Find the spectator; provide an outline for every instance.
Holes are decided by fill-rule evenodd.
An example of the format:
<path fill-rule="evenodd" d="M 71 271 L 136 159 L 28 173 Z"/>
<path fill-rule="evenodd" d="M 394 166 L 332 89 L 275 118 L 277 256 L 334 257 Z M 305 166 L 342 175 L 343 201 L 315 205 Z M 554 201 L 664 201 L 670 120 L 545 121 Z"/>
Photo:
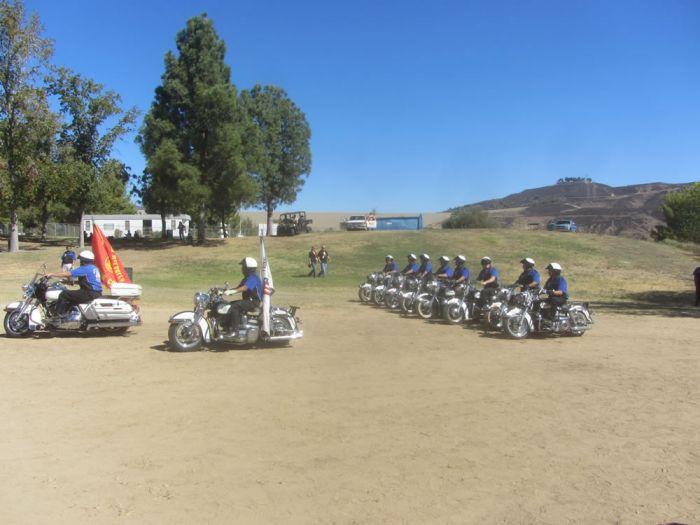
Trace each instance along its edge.
<path fill-rule="evenodd" d="M 179 237 L 180 241 L 184 241 L 185 237 L 184 233 L 185 231 L 185 226 L 181 220 L 178 225 Z"/>
<path fill-rule="evenodd" d="M 321 264 L 321 271 L 318 277 L 323 277 L 327 275 L 328 271 L 327 266 L 331 259 L 327 250 L 326 249 L 325 245 L 322 245 L 321 249 L 318 253 L 318 257 Z"/>
<path fill-rule="evenodd" d="M 71 244 L 66 245 L 66 249 L 61 256 L 62 272 L 70 272 L 77 258 L 76 252 L 72 249 L 75 247 Z"/>
<path fill-rule="evenodd" d="M 315 249 L 315 246 L 312 246 L 308 254 L 308 267 L 311 269 L 307 276 L 316 277 L 316 266 L 318 262 L 318 255 Z"/>

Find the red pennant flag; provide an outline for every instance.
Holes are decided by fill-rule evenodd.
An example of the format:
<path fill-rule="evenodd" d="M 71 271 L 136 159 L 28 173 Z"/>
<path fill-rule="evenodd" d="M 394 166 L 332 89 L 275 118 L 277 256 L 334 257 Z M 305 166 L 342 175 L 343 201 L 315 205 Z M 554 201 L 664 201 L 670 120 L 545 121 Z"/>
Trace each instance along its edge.
<path fill-rule="evenodd" d="M 131 283 L 131 282 L 119 258 L 100 228 L 94 223 L 92 237 L 92 250 L 95 256 L 95 265 L 100 269 L 103 286 L 111 287 L 112 283 Z"/>

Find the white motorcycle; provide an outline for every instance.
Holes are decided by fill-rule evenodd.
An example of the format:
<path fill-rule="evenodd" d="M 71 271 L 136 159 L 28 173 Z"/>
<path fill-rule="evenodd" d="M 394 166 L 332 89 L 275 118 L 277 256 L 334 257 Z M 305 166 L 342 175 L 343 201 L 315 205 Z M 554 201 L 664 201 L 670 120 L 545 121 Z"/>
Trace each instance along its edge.
<path fill-rule="evenodd" d="M 84 331 L 100 330 L 117 335 L 125 333 L 130 327 L 141 325 L 139 301 L 141 294 L 141 286 L 128 283 L 114 283 L 108 293 L 88 303 L 73 306 L 66 316 L 58 317 L 55 311 L 56 303 L 61 292 L 67 288 L 59 282 L 49 282 L 50 278 L 46 276 L 45 264 L 34 276 L 30 282 L 22 286 L 24 292 L 22 300 L 13 302 L 5 306 L 4 328 L 8 337 L 16 338 L 27 336 L 35 332 Z"/>

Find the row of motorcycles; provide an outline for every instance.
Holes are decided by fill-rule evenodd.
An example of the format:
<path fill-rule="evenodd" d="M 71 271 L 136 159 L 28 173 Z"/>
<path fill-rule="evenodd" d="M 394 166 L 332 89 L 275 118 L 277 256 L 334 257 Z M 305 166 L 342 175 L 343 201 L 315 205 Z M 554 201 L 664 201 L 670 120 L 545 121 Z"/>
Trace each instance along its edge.
<path fill-rule="evenodd" d="M 494 288 L 480 288 L 470 282 L 456 283 L 452 280 L 437 278 L 429 274 L 422 277 L 397 273 L 372 272 L 368 275 L 366 281 L 359 286 L 358 295 L 361 302 L 385 307 L 391 310 L 399 310 L 405 314 L 415 314 L 422 319 L 442 319 L 449 324 L 472 323 L 488 330 L 505 332 L 511 338 L 522 339 L 532 334 L 553 334 L 573 336 L 580 336 L 592 326 L 593 321 L 588 303 L 570 302 L 558 307 L 551 306 L 542 296 L 544 289 L 523 289 L 519 286 L 502 286 Z"/>

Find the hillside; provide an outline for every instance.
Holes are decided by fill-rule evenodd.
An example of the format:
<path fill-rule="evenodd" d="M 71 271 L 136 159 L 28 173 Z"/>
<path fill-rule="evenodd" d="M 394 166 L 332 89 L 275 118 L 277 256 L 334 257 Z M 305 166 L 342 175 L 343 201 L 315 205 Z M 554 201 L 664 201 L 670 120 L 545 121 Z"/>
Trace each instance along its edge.
<path fill-rule="evenodd" d="M 660 207 L 666 193 L 689 186 L 685 184 L 654 183 L 615 187 L 593 182 L 576 181 L 527 190 L 499 199 L 494 199 L 475 203 L 456 209 L 462 209 L 477 206 L 488 211 L 494 220 L 507 227 L 538 229 L 545 228 L 547 223 L 553 219 L 559 218 L 574 219 L 582 232 L 602 233 L 640 238 L 648 238 L 653 226 L 665 223 Z"/>

